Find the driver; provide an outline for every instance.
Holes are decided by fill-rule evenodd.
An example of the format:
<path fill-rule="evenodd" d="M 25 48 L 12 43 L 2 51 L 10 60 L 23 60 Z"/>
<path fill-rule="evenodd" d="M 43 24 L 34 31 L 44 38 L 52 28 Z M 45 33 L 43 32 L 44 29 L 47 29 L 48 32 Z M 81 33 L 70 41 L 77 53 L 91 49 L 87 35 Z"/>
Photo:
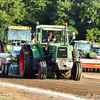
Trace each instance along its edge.
<path fill-rule="evenodd" d="M 49 31 L 49 33 L 47 37 L 47 42 L 55 42 L 56 41 L 56 37 L 57 36 L 53 35 L 52 31 Z"/>
<path fill-rule="evenodd" d="M 98 53 L 98 52 L 96 48 L 94 48 L 93 51 L 94 52 Z"/>
<path fill-rule="evenodd" d="M 16 32 L 13 37 L 13 39 L 21 39 L 21 38 L 18 33 L 19 32 Z"/>

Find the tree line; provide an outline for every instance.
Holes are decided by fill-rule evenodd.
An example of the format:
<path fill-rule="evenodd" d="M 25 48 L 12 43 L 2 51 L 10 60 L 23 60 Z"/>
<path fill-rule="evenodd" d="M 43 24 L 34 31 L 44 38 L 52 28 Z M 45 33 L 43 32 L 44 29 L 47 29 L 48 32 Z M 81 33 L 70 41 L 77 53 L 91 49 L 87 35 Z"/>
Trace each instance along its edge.
<path fill-rule="evenodd" d="M 16 25 L 31 26 L 34 31 L 36 26 L 36 21 L 38 21 L 41 23 L 39 24 L 56 25 L 64 25 L 66 21 L 68 24 L 68 28 L 72 31 L 70 32 L 74 32 L 79 35 L 77 35 L 77 39 L 81 39 L 86 40 L 84 39 L 91 41 L 91 38 L 100 43 L 100 0 L 0 0 L 0 38 L 2 38 L 3 29 L 5 25 Z"/>

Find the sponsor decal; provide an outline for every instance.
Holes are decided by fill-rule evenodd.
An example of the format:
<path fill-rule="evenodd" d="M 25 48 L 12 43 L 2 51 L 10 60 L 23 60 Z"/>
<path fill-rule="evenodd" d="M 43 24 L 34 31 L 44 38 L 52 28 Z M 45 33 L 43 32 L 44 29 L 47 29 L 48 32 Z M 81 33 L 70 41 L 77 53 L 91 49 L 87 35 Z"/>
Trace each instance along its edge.
<path fill-rule="evenodd" d="M 100 65 L 93 65 L 96 66 L 100 66 Z"/>
<path fill-rule="evenodd" d="M 65 51 L 65 49 L 58 49 L 61 51 Z"/>

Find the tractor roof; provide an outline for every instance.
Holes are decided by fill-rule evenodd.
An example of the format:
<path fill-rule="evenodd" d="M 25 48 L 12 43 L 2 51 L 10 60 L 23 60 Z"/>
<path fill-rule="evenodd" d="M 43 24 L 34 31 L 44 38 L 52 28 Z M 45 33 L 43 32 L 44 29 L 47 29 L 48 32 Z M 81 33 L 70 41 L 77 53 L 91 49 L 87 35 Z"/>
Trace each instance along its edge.
<path fill-rule="evenodd" d="M 93 43 L 92 46 L 92 48 L 100 48 L 100 47 L 99 43 Z"/>
<path fill-rule="evenodd" d="M 5 25 L 5 29 L 19 29 L 26 30 L 30 30 L 31 28 L 32 27 L 24 26 L 11 26 Z"/>
<path fill-rule="evenodd" d="M 84 43 L 91 43 L 89 41 L 81 40 L 80 40 L 77 42 Z"/>
<path fill-rule="evenodd" d="M 65 26 L 57 25 L 37 25 L 36 28 L 37 29 L 43 28 L 41 29 L 45 30 L 60 30 L 58 31 L 63 30 L 65 29 Z M 67 31 L 70 31 L 68 28 Z"/>
<path fill-rule="evenodd" d="M 89 41 L 81 40 L 74 40 L 76 41 L 71 41 L 73 42 L 84 43 L 91 43 Z"/>

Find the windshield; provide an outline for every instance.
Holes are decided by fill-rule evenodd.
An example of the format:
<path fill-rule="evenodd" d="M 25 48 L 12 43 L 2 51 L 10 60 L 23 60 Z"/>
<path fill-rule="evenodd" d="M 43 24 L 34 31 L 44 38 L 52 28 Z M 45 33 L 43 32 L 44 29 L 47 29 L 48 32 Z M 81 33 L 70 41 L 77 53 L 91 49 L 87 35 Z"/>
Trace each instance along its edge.
<path fill-rule="evenodd" d="M 22 41 L 20 40 L 27 41 L 31 41 L 31 36 L 30 32 L 31 34 L 30 30 L 19 30 L 13 29 L 9 29 L 8 34 L 8 41 L 11 40 L 18 40 Z"/>
<path fill-rule="evenodd" d="M 61 37 L 62 33 L 61 35 L 62 31 L 52 31 L 52 33 L 53 37 L 50 38 L 52 38 L 50 42 L 54 43 L 53 40 L 52 42 L 53 38 L 57 38 L 56 39 L 55 43 L 61 43 L 62 38 Z M 43 43 L 47 42 L 47 41 L 50 36 L 49 35 L 49 31 L 43 31 L 42 34 L 42 41 Z"/>
<path fill-rule="evenodd" d="M 90 51 L 90 44 L 88 43 L 78 43 L 78 51 Z"/>

